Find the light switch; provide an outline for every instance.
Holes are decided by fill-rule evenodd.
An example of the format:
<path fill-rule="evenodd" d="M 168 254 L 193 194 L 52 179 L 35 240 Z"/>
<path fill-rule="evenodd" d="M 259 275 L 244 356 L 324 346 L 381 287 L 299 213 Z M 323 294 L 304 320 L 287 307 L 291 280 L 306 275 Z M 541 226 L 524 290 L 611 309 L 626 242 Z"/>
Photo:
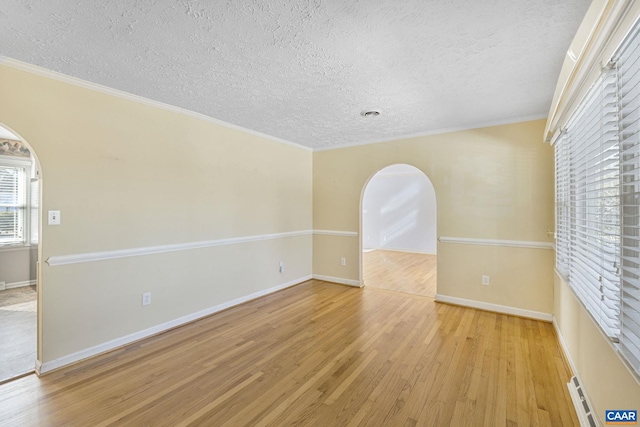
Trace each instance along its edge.
<path fill-rule="evenodd" d="M 60 225 L 61 221 L 60 220 L 60 211 L 57 211 L 52 210 L 48 211 L 48 225 Z"/>

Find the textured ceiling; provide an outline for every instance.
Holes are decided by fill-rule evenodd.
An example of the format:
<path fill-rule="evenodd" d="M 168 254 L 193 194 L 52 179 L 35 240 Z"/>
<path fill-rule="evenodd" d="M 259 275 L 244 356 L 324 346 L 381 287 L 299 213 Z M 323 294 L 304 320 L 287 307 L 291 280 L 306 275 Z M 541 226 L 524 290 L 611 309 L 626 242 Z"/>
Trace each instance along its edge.
<path fill-rule="evenodd" d="M 585 0 L 326 0 L 274 1 L 242 0 L 2 0 L 0 11 L 0 55 L 189 110 L 268 135 L 310 147 L 319 148 L 386 140 L 398 137 L 541 117 L 547 114 L 564 55 L 590 2 Z M 378 109 L 383 113 L 374 119 L 361 117 L 361 110 Z"/>

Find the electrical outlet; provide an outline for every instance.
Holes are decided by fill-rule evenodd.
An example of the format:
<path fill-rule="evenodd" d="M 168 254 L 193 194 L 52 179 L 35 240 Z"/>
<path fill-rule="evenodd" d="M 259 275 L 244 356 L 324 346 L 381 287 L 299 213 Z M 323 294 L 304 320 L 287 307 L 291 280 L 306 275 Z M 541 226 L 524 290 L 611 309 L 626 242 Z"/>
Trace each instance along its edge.
<path fill-rule="evenodd" d="M 341 264 L 342 266 L 346 266 L 346 259 L 347 258 L 343 257 L 341 259 Z"/>
<path fill-rule="evenodd" d="M 490 276 L 488 275 L 483 275 L 482 278 L 482 285 L 487 286 L 491 285 L 490 284 Z"/>
<path fill-rule="evenodd" d="M 52 210 L 48 211 L 48 225 L 60 225 L 61 223 L 60 215 L 60 211 L 56 210 Z"/>
<path fill-rule="evenodd" d="M 142 294 L 142 304 L 143 306 L 150 305 L 151 303 L 151 293 L 149 292 L 147 292 Z"/>
<path fill-rule="evenodd" d="M 279 272 L 282 273 L 285 271 L 284 262 L 285 261 L 280 261 L 279 266 Z"/>

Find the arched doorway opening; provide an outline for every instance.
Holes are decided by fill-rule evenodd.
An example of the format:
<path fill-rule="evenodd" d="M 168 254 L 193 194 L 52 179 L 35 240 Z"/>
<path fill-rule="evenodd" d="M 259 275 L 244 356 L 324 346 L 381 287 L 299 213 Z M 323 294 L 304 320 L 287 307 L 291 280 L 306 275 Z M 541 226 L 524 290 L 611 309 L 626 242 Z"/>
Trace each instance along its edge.
<path fill-rule="evenodd" d="M 40 290 L 39 260 L 41 255 L 40 197 L 41 181 L 40 165 L 32 147 L 17 133 L 0 122 L 0 383 L 34 372 L 39 355 L 39 315 L 38 311 Z"/>
<path fill-rule="evenodd" d="M 395 164 L 382 169 L 372 176 L 364 186 L 361 199 L 361 268 L 360 275 L 365 286 L 431 297 L 435 297 L 437 286 L 437 211 L 435 190 L 429 178 L 418 168 L 405 164 Z"/>

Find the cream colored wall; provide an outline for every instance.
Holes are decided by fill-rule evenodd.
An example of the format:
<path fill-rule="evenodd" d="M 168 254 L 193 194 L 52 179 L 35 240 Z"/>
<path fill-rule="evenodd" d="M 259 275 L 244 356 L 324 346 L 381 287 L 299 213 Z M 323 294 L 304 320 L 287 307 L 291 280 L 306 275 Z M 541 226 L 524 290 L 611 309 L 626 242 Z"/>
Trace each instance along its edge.
<path fill-rule="evenodd" d="M 603 425 L 605 410 L 612 409 L 637 409 L 640 401 L 640 384 L 634 377 L 595 323 L 577 299 L 572 291 L 560 276 L 554 273 L 554 292 L 555 296 L 554 307 L 554 316 L 556 324 L 579 376 L 592 404 L 595 408 L 595 413 Z"/>
<path fill-rule="evenodd" d="M 5 282 L 6 286 L 10 287 L 18 285 L 25 285 L 29 282 L 36 279 L 35 268 L 37 257 L 37 247 L 33 247 L 9 248 L 4 248 L 0 249 L 0 282 Z"/>
<path fill-rule="evenodd" d="M 146 105 L 0 65 L 0 122 L 16 132 L 34 149 L 41 165 L 43 193 L 42 210 L 61 210 L 61 226 L 42 226 L 41 259 L 58 256 L 306 230 L 312 228 L 312 152 L 192 117 Z M 60 266 L 41 265 L 41 361 L 47 362 L 231 300 L 309 276 L 311 272 L 312 236 L 306 235 L 239 244 Z M 152 306 L 141 307 L 141 292 L 152 292 Z M 285 261 L 285 273 L 278 273 L 278 261 Z"/>
<path fill-rule="evenodd" d="M 374 173 L 391 164 L 406 163 L 421 169 L 435 186 L 438 209 L 438 236 L 542 242 L 552 242 L 546 231 L 554 228 L 553 153 L 551 146 L 541 143 L 545 122 L 541 120 L 353 147 L 313 153 L 313 213 L 314 229 L 346 231 L 360 231 L 360 199 L 364 185 Z M 546 313 L 552 313 L 553 254 L 551 250 L 524 248 L 520 249 L 438 243 L 438 294 L 464 298 L 475 298 L 479 301 Z M 358 237 L 314 236 L 313 274 L 343 277 L 352 280 L 360 280 L 359 271 L 349 260 L 359 260 Z M 482 288 L 480 277 L 490 273 L 492 285 Z M 340 266 L 341 256 L 347 257 L 348 266 Z"/>

